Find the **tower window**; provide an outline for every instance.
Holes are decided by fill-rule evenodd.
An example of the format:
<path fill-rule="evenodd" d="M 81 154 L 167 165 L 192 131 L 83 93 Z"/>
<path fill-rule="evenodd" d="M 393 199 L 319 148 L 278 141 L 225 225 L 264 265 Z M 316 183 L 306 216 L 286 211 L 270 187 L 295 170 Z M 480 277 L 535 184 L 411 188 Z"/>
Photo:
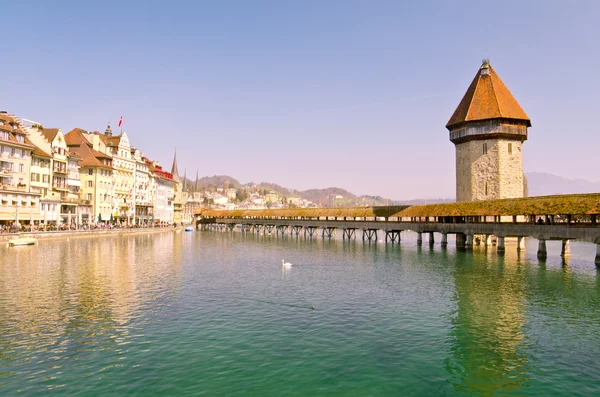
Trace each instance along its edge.
<path fill-rule="evenodd" d="M 488 193 L 488 184 L 489 183 L 485 182 L 485 194 L 487 197 Z"/>
<path fill-rule="evenodd" d="M 487 149 L 488 151 L 487 144 L 488 143 L 483 143 L 483 153 L 484 155 L 487 154 Z"/>
<path fill-rule="evenodd" d="M 511 154 L 512 154 L 512 143 L 508 143 L 508 153 Z"/>

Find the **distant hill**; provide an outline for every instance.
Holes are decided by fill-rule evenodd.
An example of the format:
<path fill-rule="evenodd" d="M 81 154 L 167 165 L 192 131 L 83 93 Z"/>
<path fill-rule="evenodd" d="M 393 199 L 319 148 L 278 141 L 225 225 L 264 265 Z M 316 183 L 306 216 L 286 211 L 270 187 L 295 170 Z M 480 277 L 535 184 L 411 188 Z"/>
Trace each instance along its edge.
<path fill-rule="evenodd" d="M 205 187 L 210 186 L 223 187 L 228 180 L 229 187 L 237 188 L 242 184 L 236 179 L 226 175 L 215 175 L 211 177 L 207 176 L 198 179 L 199 186 Z M 187 182 L 185 183 L 189 186 L 194 186 L 195 182 L 195 178 L 194 180 L 186 178 Z"/>
<path fill-rule="evenodd" d="M 600 182 L 592 182 L 582 179 L 570 179 L 547 173 L 535 172 L 530 173 L 525 173 L 528 181 L 529 196 L 538 196 L 562 194 L 593 193 L 600 192 Z"/>
<path fill-rule="evenodd" d="M 251 182 L 244 184 L 240 183 L 236 178 L 226 175 L 215 175 L 211 177 L 207 176 L 198 179 L 199 186 L 204 187 L 223 187 L 228 180 L 229 187 L 238 188 L 254 188 L 272 190 L 286 197 L 299 197 L 305 199 L 322 206 L 357 206 L 368 205 L 372 206 L 429 204 L 453 201 L 446 199 L 423 199 L 403 201 L 393 200 L 385 197 L 379 196 L 364 195 L 358 196 L 345 189 L 336 187 L 332 187 L 321 189 L 312 189 L 301 191 L 284 187 L 275 183 L 265 182 L 257 183 Z M 188 178 L 187 185 L 193 189 L 195 181 Z"/>

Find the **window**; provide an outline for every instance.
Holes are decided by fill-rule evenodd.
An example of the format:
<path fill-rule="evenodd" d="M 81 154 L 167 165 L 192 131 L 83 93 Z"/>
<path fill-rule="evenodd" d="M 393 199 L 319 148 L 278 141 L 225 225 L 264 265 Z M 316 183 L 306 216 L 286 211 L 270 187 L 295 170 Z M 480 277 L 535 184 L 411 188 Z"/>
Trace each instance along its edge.
<path fill-rule="evenodd" d="M 49 181 L 49 175 L 44 175 L 41 177 L 43 177 L 42 181 L 45 183 L 48 183 Z"/>
<path fill-rule="evenodd" d="M 19 166 L 19 172 L 22 173 L 24 172 L 24 166 L 25 165 L 21 164 Z"/>
<path fill-rule="evenodd" d="M 93 187 L 93 181 L 87 181 L 87 187 L 91 187 L 89 188 Z"/>
<path fill-rule="evenodd" d="M 88 201 L 92 201 L 93 199 L 93 195 L 90 193 L 87 194 L 87 199 Z"/>
<path fill-rule="evenodd" d="M 487 149 L 488 151 L 487 144 L 488 143 L 483 143 L 483 153 L 484 155 L 487 154 Z"/>
<path fill-rule="evenodd" d="M 0 131 L 0 139 L 8 140 L 9 139 L 8 136 L 8 132 L 4 131 Z"/>
<path fill-rule="evenodd" d="M 91 169 L 88 169 L 88 175 L 93 175 L 93 169 L 89 168 Z"/>
<path fill-rule="evenodd" d="M 512 143 L 508 143 L 508 153 L 511 154 L 512 154 Z"/>
<path fill-rule="evenodd" d="M 485 182 L 485 194 L 487 197 L 488 193 L 488 184 L 489 183 Z"/>

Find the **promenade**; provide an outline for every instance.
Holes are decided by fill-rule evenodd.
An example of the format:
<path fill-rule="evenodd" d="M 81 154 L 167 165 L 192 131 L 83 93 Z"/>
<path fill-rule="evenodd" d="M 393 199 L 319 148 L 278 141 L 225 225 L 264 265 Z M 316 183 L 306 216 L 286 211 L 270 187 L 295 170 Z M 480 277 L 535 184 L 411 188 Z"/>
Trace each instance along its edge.
<path fill-rule="evenodd" d="M 35 238 L 39 240 L 72 238 L 89 237 L 97 237 L 121 235 L 150 234 L 173 232 L 184 230 L 183 226 L 174 227 L 172 226 L 166 226 L 164 227 L 138 228 L 111 228 L 84 230 L 69 230 L 47 231 L 26 231 L 15 233 L 4 233 L 0 234 L 0 241 L 7 242 L 12 239 L 17 238 Z"/>

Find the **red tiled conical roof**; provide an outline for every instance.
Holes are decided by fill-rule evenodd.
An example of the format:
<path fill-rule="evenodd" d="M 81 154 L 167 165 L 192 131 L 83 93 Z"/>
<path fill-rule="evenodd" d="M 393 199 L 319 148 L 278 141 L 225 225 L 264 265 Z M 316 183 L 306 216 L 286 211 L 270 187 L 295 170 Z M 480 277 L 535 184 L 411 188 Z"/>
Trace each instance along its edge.
<path fill-rule="evenodd" d="M 446 128 L 450 129 L 467 122 L 495 119 L 509 119 L 525 121 L 529 128 L 532 122 L 503 82 L 491 66 L 488 61 L 484 61 L 468 89 L 454 113 L 448 122 Z"/>

